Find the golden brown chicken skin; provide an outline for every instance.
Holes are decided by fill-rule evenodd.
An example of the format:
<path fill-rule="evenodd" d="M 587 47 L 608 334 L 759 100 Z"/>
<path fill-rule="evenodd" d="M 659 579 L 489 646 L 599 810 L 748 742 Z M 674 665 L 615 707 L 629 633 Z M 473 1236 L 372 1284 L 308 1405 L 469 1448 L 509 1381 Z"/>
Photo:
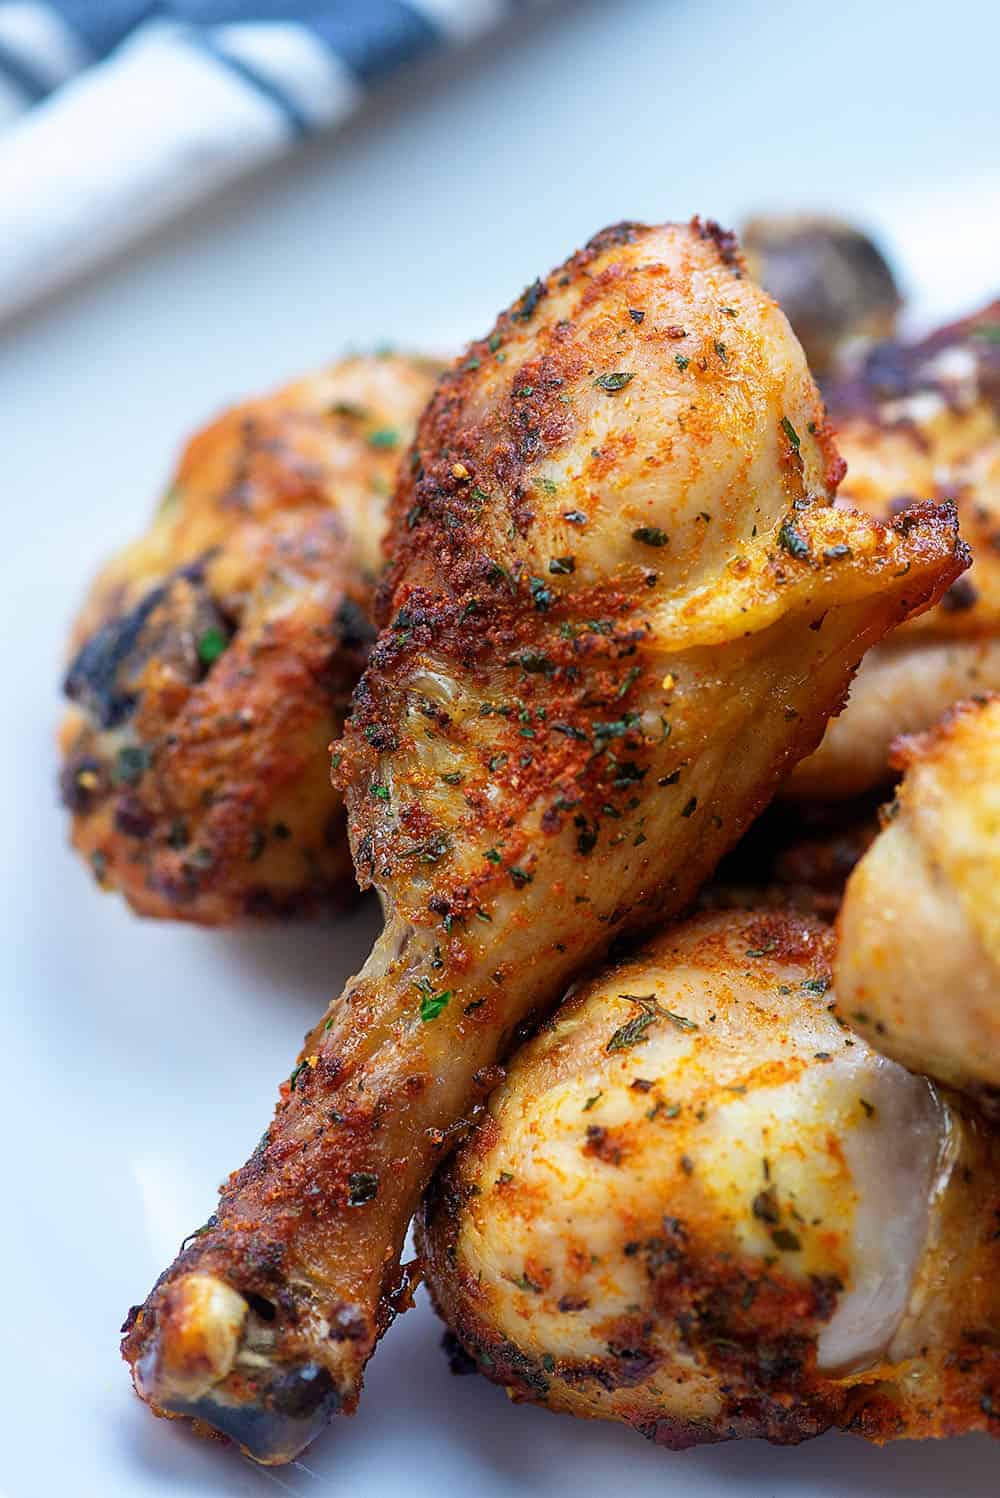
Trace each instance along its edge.
<path fill-rule="evenodd" d="M 730 235 L 699 221 L 683 226 L 618 225 L 529 289 L 438 385 L 394 492 L 390 579 L 381 596 L 382 633 L 356 695 L 339 758 L 358 875 L 381 892 L 387 925 L 368 962 L 311 1033 L 259 1151 L 225 1188 L 215 1215 L 131 1317 L 124 1347 L 138 1390 L 158 1411 L 186 1415 L 230 1434 L 259 1461 L 289 1460 L 336 1409 L 354 1409 L 365 1364 L 395 1307 L 403 1236 L 437 1161 L 498 1078 L 497 1066 L 527 1016 L 557 999 L 570 979 L 618 935 L 683 907 L 797 757 L 814 746 L 864 650 L 902 617 L 931 602 L 967 563 L 950 508 L 929 506 L 889 526 L 830 504 L 839 463 L 825 433 L 817 392 L 783 314 L 748 278 Z"/>
<path fill-rule="evenodd" d="M 894 761 L 905 772 L 894 802 L 886 808 L 884 828 L 849 880 L 839 922 L 838 1001 L 841 1015 L 883 1053 L 973 1095 L 992 1116 L 1000 1119 L 1000 697 L 958 705 L 935 730 L 900 742 Z"/>
<path fill-rule="evenodd" d="M 513 1397 L 585 1417 L 622 1421 L 670 1450 L 747 1435 L 793 1443 L 837 1425 L 877 1440 L 1000 1430 L 1000 1238 L 1000 1148 L 996 1135 L 856 1036 L 831 1014 L 832 931 L 822 923 L 783 911 L 703 914 L 667 930 L 643 951 L 584 985 L 515 1059 L 472 1136 L 433 1182 L 418 1223 L 421 1264 L 439 1311 L 477 1367 Z"/>
<path fill-rule="evenodd" d="M 428 359 L 388 356 L 349 358 L 268 396 L 231 409 L 190 441 L 149 532 L 106 566 L 95 582 L 74 627 L 65 690 L 71 704 L 60 728 L 62 797 L 72 816 L 72 840 L 105 889 L 119 889 L 139 914 L 221 925 L 255 915 L 288 914 L 349 897 L 354 885 L 340 796 L 329 785 L 328 744 L 337 733 L 374 636 L 370 613 L 388 497 L 400 452 L 409 441 L 438 371 Z"/>
<path fill-rule="evenodd" d="M 875 347 L 857 374 L 829 389 L 828 408 L 847 467 L 839 498 L 884 518 L 917 501 L 952 497 L 958 508 L 962 533 L 974 556 L 973 567 L 945 595 L 938 607 L 906 626 L 868 656 L 852 687 L 848 707 L 831 725 L 818 752 L 800 764 L 789 782 L 788 793 L 809 799 L 853 796 L 888 779 L 889 745 L 897 735 L 931 728 L 949 706 L 967 696 L 1000 689 L 1000 301 L 973 316 L 941 329 L 916 345 L 888 343 Z"/>

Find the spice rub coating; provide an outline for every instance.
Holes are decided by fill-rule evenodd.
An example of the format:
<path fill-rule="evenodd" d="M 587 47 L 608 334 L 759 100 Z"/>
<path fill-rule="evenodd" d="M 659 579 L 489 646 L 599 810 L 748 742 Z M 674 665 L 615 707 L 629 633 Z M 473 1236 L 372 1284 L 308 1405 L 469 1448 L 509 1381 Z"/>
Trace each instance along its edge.
<path fill-rule="evenodd" d="M 782 313 L 747 277 L 732 236 L 699 221 L 680 226 L 617 225 L 525 292 L 440 382 L 402 467 L 393 502 L 389 575 L 379 597 L 381 631 L 334 759 L 360 879 L 379 888 L 387 925 L 368 962 L 310 1034 L 259 1151 L 224 1189 L 216 1213 L 132 1317 L 123 1347 L 141 1394 L 158 1410 L 192 1417 L 231 1434 L 259 1461 L 294 1457 L 332 1411 L 356 1405 L 365 1364 L 397 1304 L 403 1236 L 435 1166 L 493 1086 L 524 1021 L 553 1002 L 617 935 L 667 917 L 685 905 L 799 756 L 813 748 L 864 650 L 900 619 L 931 603 L 967 563 L 949 505 L 923 507 L 892 524 L 837 509 L 831 502 L 840 468 L 805 361 Z"/>
<path fill-rule="evenodd" d="M 374 636 L 370 614 L 387 501 L 398 458 L 433 387 L 437 367 L 425 359 L 353 357 L 264 397 L 230 409 L 190 441 L 150 530 L 102 569 L 74 625 L 65 688 L 70 703 L 60 728 L 62 798 L 71 815 L 71 838 L 104 889 L 118 889 L 140 914 L 222 925 L 255 915 L 284 915 L 349 898 L 354 888 L 340 796 L 329 785 L 327 744 L 338 731 Z"/>
<path fill-rule="evenodd" d="M 1000 1363 L 996 1340 L 1000 1151 L 993 1135 L 939 1097 L 929 1083 L 886 1061 L 831 1014 L 832 931 L 821 923 L 786 911 L 740 911 L 706 914 L 667 929 L 641 952 L 577 989 L 537 1037 L 520 1050 L 473 1134 L 435 1179 L 417 1221 L 421 1264 L 438 1309 L 473 1365 L 515 1399 L 586 1417 L 621 1421 L 670 1450 L 747 1435 L 795 1443 L 836 1424 L 877 1441 L 997 1429 Z"/>

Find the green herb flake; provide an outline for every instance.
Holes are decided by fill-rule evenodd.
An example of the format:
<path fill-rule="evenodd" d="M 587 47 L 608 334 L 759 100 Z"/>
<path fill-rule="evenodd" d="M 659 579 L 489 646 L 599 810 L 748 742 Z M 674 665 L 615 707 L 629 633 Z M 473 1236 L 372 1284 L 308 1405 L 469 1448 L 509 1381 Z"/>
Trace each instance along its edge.
<path fill-rule="evenodd" d="M 415 986 L 421 995 L 420 1018 L 425 1024 L 437 1018 L 447 1005 L 452 997 L 452 990 L 436 991 L 428 978 L 422 977 L 416 981 Z"/>
<path fill-rule="evenodd" d="M 686 371 L 690 363 L 690 357 L 679 353 L 675 355 L 674 363 L 680 372 Z"/>
<path fill-rule="evenodd" d="M 348 1190 L 347 1205 L 351 1208 L 361 1206 L 371 1201 L 378 1195 L 379 1185 L 379 1179 L 376 1173 L 365 1171 L 351 1173 L 348 1179 Z"/>
<path fill-rule="evenodd" d="M 778 534 L 778 544 L 792 556 L 799 560 L 808 559 L 811 555 L 808 541 L 790 520 L 784 520 L 781 525 Z"/>
<path fill-rule="evenodd" d="M 225 636 L 219 628 L 211 627 L 204 631 L 197 641 L 196 649 L 199 660 L 204 666 L 210 666 L 222 655 L 228 643 Z"/>
<path fill-rule="evenodd" d="M 116 755 L 112 778 L 116 784 L 133 784 L 140 780 L 152 763 L 151 751 L 142 746 L 122 746 Z"/>
<path fill-rule="evenodd" d="M 637 666 L 633 666 L 628 671 L 617 689 L 616 695 L 619 699 L 625 696 L 628 692 L 632 685 L 641 673 L 641 667 Z M 668 726 L 664 738 L 669 734 L 669 724 Z"/>
<path fill-rule="evenodd" d="M 796 452 L 800 452 L 800 438 L 793 425 L 787 416 L 781 417 L 781 426 L 792 447 Z"/>
<path fill-rule="evenodd" d="M 771 1234 L 772 1242 L 781 1252 L 799 1252 L 801 1248 L 801 1242 L 797 1234 L 785 1227 L 776 1227 Z"/>
<path fill-rule="evenodd" d="M 665 1008 L 658 1008 L 657 1012 L 667 1019 L 676 1029 L 686 1032 L 699 1031 L 699 1025 L 685 1016 Z"/>
<path fill-rule="evenodd" d="M 390 792 L 388 787 L 383 784 L 372 782 L 369 786 L 369 791 L 372 797 L 387 803 L 390 801 Z"/>
<path fill-rule="evenodd" d="M 290 1091 L 294 1092 L 297 1087 L 299 1077 L 309 1069 L 307 1060 L 302 1060 L 295 1067 L 289 1077 L 289 1083 Z"/>
<path fill-rule="evenodd" d="M 657 1020 L 657 1014 L 650 1010 L 644 1010 L 616 1029 L 607 1042 L 605 1049 L 608 1054 L 627 1050 L 640 1043 L 646 1038 L 646 1032 Z"/>
<path fill-rule="evenodd" d="M 618 371 L 603 374 L 596 377 L 593 384 L 608 393 L 616 393 L 629 384 L 634 377 L 634 372 Z"/>
<path fill-rule="evenodd" d="M 367 440 L 369 447 L 378 450 L 393 450 L 399 445 L 400 435 L 397 429 L 390 427 L 380 427 L 368 434 Z"/>
<path fill-rule="evenodd" d="M 603 1095 L 603 1090 L 598 1092 L 598 1093 L 587 1098 L 583 1106 L 582 1112 L 590 1111 L 600 1099 Z"/>
<path fill-rule="evenodd" d="M 548 569 L 551 574 L 558 575 L 567 575 L 575 572 L 575 557 L 571 556 L 564 556 L 551 558 L 548 565 Z"/>
<path fill-rule="evenodd" d="M 655 547 L 663 547 L 669 543 L 669 535 L 657 526 L 640 526 L 633 530 L 632 539 L 644 545 Z"/>
<path fill-rule="evenodd" d="M 758 948 L 752 949 L 747 949 L 746 956 L 750 958 L 759 958 L 767 955 L 776 949 L 777 943 L 775 939 L 769 939 Z"/>
<path fill-rule="evenodd" d="M 501 861 L 501 854 L 494 847 L 484 851 L 484 857 L 490 862 L 494 864 L 499 864 Z"/>
<path fill-rule="evenodd" d="M 728 363 L 728 356 L 726 348 L 724 344 L 717 340 L 714 343 L 715 352 L 723 363 Z"/>

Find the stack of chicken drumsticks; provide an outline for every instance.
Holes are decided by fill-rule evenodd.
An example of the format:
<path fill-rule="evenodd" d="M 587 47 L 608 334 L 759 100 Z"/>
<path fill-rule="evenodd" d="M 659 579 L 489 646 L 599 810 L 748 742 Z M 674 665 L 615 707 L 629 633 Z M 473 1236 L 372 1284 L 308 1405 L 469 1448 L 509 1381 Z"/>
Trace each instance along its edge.
<path fill-rule="evenodd" d="M 215 924 L 342 903 L 357 883 L 379 890 L 385 926 L 367 961 L 309 1033 L 262 1138 L 124 1328 L 123 1354 L 152 1411 L 232 1439 L 257 1462 L 287 1462 L 359 1399 L 367 1359 L 422 1275 L 464 1361 L 523 1401 L 626 1424 L 669 1449 L 745 1435 L 792 1443 L 837 1426 L 876 1440 L 1000 1430 L 1000 704 L 1000 303 L 909 345 L 891 338 L 895 289 L 874 249 L 838 225 L 752 229 L 749 263 L 732 235 L 698 218 L 687 224 L 613 226 L 529 288 L 444 372 L 427 358 L 356 357 L 226 414 L 192 441 L 149 532 L 101 573 L 77 622 L 67 671 L 62 786 L 75 845 L 139 913 Z M 781 291 L 825 381 L 822 399 L 788 319 L 750 270 Z M 404 1239 L 415 1216 L 418 1261 L 401 1268 Z"/>

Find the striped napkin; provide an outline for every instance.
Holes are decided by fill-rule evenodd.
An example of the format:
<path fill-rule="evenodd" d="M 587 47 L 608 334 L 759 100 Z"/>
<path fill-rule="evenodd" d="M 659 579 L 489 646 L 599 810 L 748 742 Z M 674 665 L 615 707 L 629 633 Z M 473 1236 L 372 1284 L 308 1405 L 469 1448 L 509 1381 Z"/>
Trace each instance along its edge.
<path fill-rule="evenodd" d="M 470 40 L 534 0 L 22 0 L 0 0 L 0 202 L 3 206 L 3 233 L 0 237 L 0 321 L 259 165 L 281 155 L 306 133 L 331 127 L 351 114 L 374 86 L 404 64 L 432 50 Z"/>

